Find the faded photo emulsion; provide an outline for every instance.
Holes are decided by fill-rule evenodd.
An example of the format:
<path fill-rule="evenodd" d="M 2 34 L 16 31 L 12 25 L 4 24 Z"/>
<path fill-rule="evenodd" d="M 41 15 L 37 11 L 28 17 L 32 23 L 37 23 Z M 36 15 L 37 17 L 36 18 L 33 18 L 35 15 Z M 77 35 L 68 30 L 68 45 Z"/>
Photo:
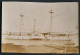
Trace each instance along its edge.
<path fill-rule="evenodd" d="M 73 53 L 71 54 L 78 53 L 79 53 L 79 37 L 78 33 L 79 35 L 78 29 L 79 31 L 78 20 L 78 2 L 63 2 L 49 3 L 33 2 L 2 2 L 2 29 L 1 50 L 2 53 L 51 53 L 62 54 L 66 54 Z"/>

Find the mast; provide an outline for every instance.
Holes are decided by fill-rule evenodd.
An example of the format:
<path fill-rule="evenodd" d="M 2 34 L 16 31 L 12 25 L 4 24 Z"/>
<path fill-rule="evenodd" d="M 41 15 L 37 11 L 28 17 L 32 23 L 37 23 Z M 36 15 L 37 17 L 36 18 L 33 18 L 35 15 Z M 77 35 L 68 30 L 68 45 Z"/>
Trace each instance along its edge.
<path fill-rule="evenodd" d="M 52 14 L 54 13 L 51 9 L 49 13 L 51 14 L 50 19 L 50 24 L 49 31 L 49 35 L 50 35 L 52 28 Z"/>
<path fill-rule="evenodd" d="M 23 19 L 24 15 L 22 14 L 20 15 L 21 19 L 20 30 L 20 34 L 22 37 L 22 31 Z"/>
<path fill-rule="evenodd" d="M 34 19 L 34 24 L 33 33 L 35 33 L 35 25 L 36 19 Z"/>

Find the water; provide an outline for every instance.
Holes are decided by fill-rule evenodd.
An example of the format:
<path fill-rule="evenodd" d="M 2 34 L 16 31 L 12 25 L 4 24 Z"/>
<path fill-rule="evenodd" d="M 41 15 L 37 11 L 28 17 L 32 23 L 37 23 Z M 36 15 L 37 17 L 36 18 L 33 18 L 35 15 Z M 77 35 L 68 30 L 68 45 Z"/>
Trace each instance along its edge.
<path fill-rule="evenodd" d="M 67 52 L 68 50 L 65 52 L 65 51 L 67 48 L 65 50 L 64 46 L 66 45 L 63 45 L 67 43 L 67 41 L 63 40 L 58 40 L 60 39 L 56 40 L 55 39 L 47 40 L 46 39 L 40 40 L 31 40 L 27 39 L 23 40 L 19 40 L 15 39 L 16 40 L 9 39 L 5 39 L 6 36 L 2 36 L 2 42 L 3 46 L 2 51 L 3 52 L 11 52 L 16 53 L 14 52 L 19 53 L 69 53 Z M 72 36 L 74 37 L 70 37 L 72 38 L 72 42 L 76 43 L 77 46 L 78 44 L 78 37 Z M 74 53 L 78 53 L 78 48 L 73 48 L 76 50 L 72 51 L 74 49 L 71 48 L 68 49 L 70 50 L 71 49 L 71 51 L 69 52 Z M 9 45 L 3 44 L 3 43 L 14 43 L 12 45 L 8 44 Z M 16 37 L 16 36 L 15 35 L 15 37 Z M 64 39 L 64 38 L 63 37 L 63 39 Z M 19 47 L 20 46 L 22 47 Z M 6 47 L 6 48 L 5 49 L 5 47 Z"/>

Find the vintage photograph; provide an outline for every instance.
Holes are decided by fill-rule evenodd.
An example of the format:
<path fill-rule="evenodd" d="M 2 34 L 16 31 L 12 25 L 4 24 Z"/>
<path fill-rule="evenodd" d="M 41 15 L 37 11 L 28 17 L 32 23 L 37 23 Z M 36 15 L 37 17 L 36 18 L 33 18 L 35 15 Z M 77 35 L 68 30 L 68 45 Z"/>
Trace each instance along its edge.
<path fill-rule="evenodd" d="M 78 19 L 78 2 L 56 2 L 50 3 L 44 2 L 46 3 L 42 2 L 2 2 L 2 34 L 1 39 L 2 37 L 1 42 L 1 52 L 4 53 L 46 53 L 63 54 L 68 54 L 70 53 L 75 54 L 73 53 L 78 54 L 79 52 L 79 34 L 78 36 L 79 32 Z"/>

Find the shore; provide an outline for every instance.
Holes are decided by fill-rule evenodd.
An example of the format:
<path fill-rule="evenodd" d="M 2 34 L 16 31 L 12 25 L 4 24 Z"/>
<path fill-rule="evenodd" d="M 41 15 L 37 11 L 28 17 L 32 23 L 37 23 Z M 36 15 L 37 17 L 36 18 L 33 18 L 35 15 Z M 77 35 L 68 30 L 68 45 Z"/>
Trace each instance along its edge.
<path fill-rule="evenodd" d="M 63 47 L 57 47 L 44 45 L 33 45 L 25 46 L 19 45 L 15 45 L 11 43 L 7 44 L 2 44 L 2 47 L 1 52 L 14 53 L 55 53 L 60 54 L 58 53 L 64 54 L 65 52 L 65 48 Z M 74 48 L 73 52 L 69 52 L 72 53 L 79 53 L 78 49 L 79 50 L 78 46 L 77 48 Z"/>

